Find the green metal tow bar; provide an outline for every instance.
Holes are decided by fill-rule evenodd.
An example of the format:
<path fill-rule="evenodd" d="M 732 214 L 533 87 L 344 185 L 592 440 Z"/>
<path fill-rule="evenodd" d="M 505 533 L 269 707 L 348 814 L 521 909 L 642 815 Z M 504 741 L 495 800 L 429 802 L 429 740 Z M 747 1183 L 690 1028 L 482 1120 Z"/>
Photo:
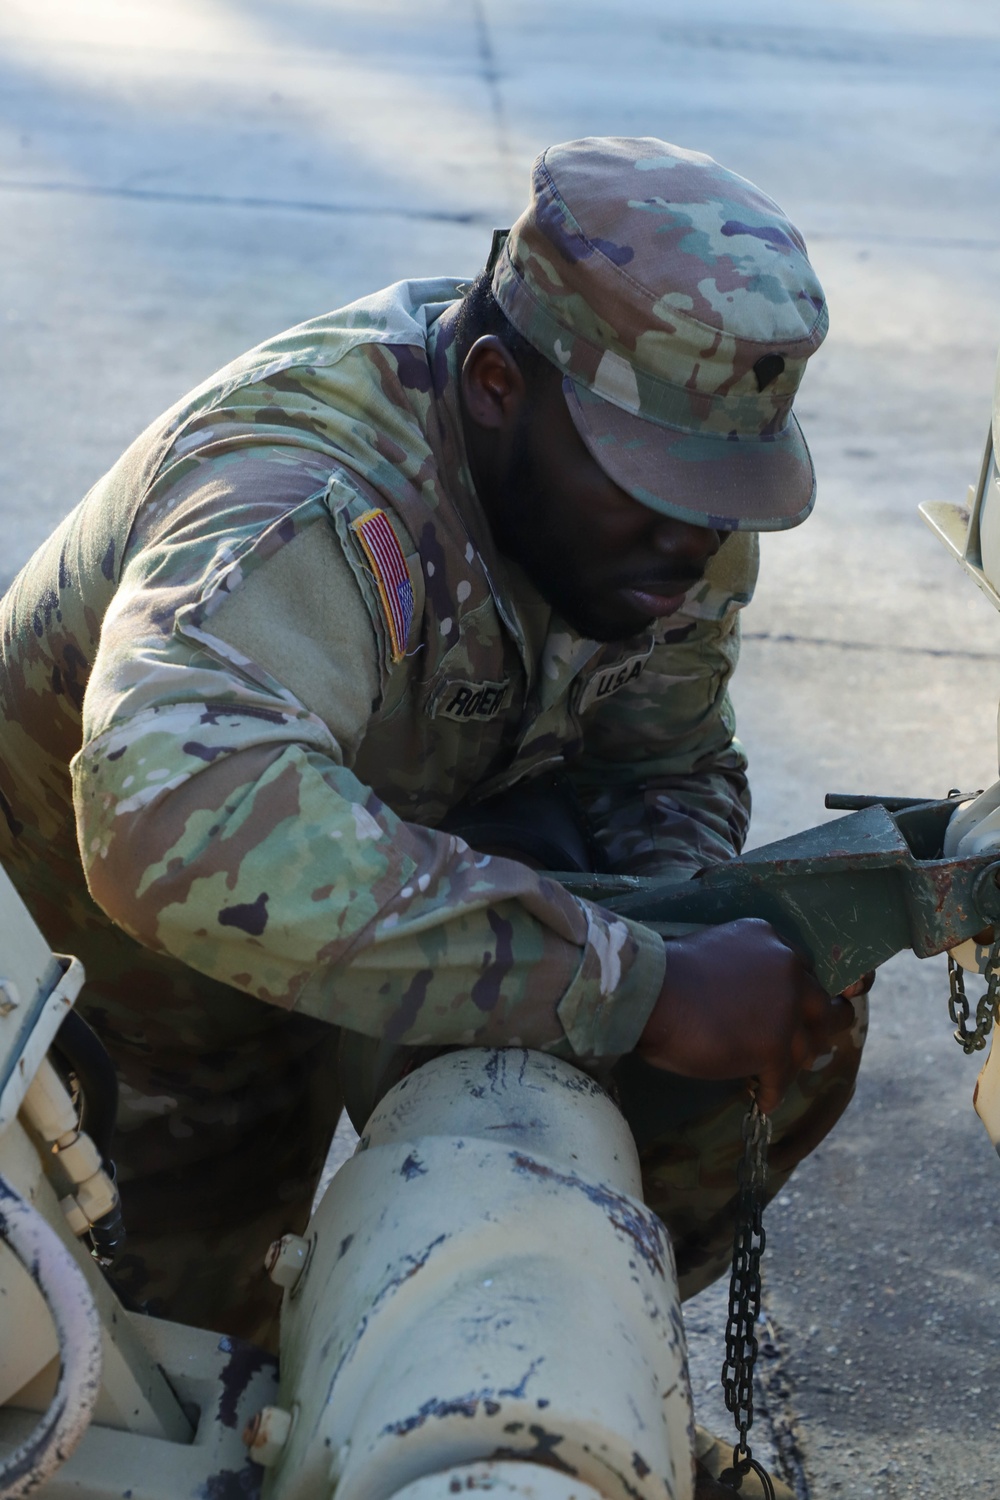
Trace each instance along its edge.
<path fill-rule="evenodd" d="M 945 829 L 956 807 L 955 797 L 931 803 L 888 798 L 875 801 L 856 812 L 754 850 L 682 882 L 610 876 L 562 876 L 563 883 L 576 894 L 668 934 L 680 924 L 718 924 L 744 917 L 765 918 L 808 960 L 824 988 L 834 994 L 905 948 L 924 958 L 951 949 L 1000 919 L 1000 860 L 983 856 L 961 859 L 941 857 Z M 890 812 L 889 802 L 903 804 Z"/>

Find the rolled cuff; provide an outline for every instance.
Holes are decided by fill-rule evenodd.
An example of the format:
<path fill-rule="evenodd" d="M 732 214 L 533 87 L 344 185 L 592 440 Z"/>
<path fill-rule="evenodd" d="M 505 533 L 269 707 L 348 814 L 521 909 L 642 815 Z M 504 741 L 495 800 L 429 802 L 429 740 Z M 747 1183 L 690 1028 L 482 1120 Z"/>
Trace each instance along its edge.
<path fill-rule="evenodd" d="M 634 1050 L 662 988 L 665 970 L 664 941 L 652 929 L 581 901 L 588 923 L 587 941 L 581 965 L 557 1007 L 557 1015 L 575 1055 L 582 1057 L 618 1056 Z"/>

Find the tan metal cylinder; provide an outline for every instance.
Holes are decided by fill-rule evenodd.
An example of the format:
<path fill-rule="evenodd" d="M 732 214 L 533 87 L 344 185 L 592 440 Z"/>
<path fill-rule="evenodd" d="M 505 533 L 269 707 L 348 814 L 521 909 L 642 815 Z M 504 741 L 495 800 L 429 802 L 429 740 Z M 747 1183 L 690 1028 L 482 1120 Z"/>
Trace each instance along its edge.
<path fill-rule="evenodd" d="M 683 1333 L 672 1254 L 666 1231 L 638 1198 L 639 1166 L 631 1136 L 612 1101 L 590 1078 L 563 1061 L 525 1050 L 468 1050 L 438 1058 L 395 1086 L 374 1112 L 355 1155 L 338 1173 L 309 1226 L 315 1242 L 307 1270 L 285 1302 L 282 1321 L 281 1404 L 296 1413 L 288 1443 L 264 1482 L 267 1500 L 358 1500 L 410 1500 L 410 1487 L 462 1466 L 507 1463 L 567 1480 L 568 1488 L 536 1491 L 542 1500 L 691 1500 L 691 1411 Z"/>
<path fill-rule="evenodd" d="M 538 1465 L 516 1461 L 503 1460 L 462 1466 L 415 1480 L 397 1493 L 393 1500 L 453 1500 L 456 1495 L 491 1495 L 496 1500 L 601 1500 L 600 1492 L 578 1479 Z"/>

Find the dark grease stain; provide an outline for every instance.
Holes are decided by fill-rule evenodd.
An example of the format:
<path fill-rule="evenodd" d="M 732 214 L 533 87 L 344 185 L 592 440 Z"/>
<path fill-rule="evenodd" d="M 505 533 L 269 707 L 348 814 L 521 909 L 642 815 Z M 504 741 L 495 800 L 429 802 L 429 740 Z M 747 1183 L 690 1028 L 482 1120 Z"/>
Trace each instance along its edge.
<path fill-rule="evenodd" d="M 219 1399 L 218 1418 L 222 1425 L 230 1429 L 236 1429 L 239 1403 L 253 1376 L 262 1370 L 269 1370 L 277 1376 L 277 1361 L 275 1357 L 256 1346 L 231 1336 L 223 1336 L 219 1341 L 219 1349 L 230 1356 L 221 1373 L 220 1379 L 222 1388 Z"/>
<path fill-rule="evenodd" d="M 265 1471 L 263 1467 L 248 1461 L 239 1469 L 231 1469 L 221 1470 L 207 1478 L 196 1492 L 200 1500 L 255 1500 L 259 1496 Z"/>

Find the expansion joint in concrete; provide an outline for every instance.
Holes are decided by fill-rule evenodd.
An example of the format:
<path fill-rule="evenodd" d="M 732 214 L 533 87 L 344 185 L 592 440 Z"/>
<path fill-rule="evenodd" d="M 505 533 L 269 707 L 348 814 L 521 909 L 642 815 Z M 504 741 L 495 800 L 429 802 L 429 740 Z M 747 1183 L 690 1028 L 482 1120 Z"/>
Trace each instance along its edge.
<path fill-rule="evenodd" d="M 809 241 L 844 242 L 855 241 L 880 245 L 897 245 L 909 249 L 920 248 L 954 250 L 966 250 L 975 252 L 1000 250 L 1000 239 L 956 236 L 913 235 L 904 231 L 892 232 L 809 229 L 807 237 Z"/>
<path fill-rule="evenodd" d="M 792 633 L 743 630 L 742 641 L 758 641 L 771 644 L 820 647 L 834 650 L 879 653 L 904 656 L 973 660 L 995 663 L 997 653 L 910 645 L 886 642 L 855 641 L 832 638 L 807 636 Z"/>
<path fill-rule="evenodd" d="M 759 1420 L 767 1427 L 777 1460 L 778 1474 L 793 1491 L 797 1500 L 813 1500 L 805 1465 L 805 1446 L 794 1407 L 792 1387 L 785 1367 L 783 1346 L 780 1332 L 767 1305 L 767 1296 L 765 1291 L 759 1330 L 759 1355 L 755 1372 L 755 1397 Z"/>
<path fill-rule="evenodd" d="M 509 192 L 518 193 L 520 184 L 516 181 L 510 135 L 500 82 L 500 74 L 486 8 L 486 0 L 472 0 L 482 76 L 488 90 L 496 137 L 497 152 L 506 187 Z"/>
<path fill-rule="evenodd" d="M 463 212 L 379 204 L 341 203 L 318 200 L 285 199 L 266 196 L 190 192 L 178 190 L 139 188 L 120 185 L 0 179 L 0 193 L 64 194 L 71 196 L 125 199 L 155 203 L 166 203 L 197 207 L 260 210 L 340 216 L 353 215 L 376 218 L 391 217 L 447 224 L 492 226 L 493 216 L 473 211 Z"/>

